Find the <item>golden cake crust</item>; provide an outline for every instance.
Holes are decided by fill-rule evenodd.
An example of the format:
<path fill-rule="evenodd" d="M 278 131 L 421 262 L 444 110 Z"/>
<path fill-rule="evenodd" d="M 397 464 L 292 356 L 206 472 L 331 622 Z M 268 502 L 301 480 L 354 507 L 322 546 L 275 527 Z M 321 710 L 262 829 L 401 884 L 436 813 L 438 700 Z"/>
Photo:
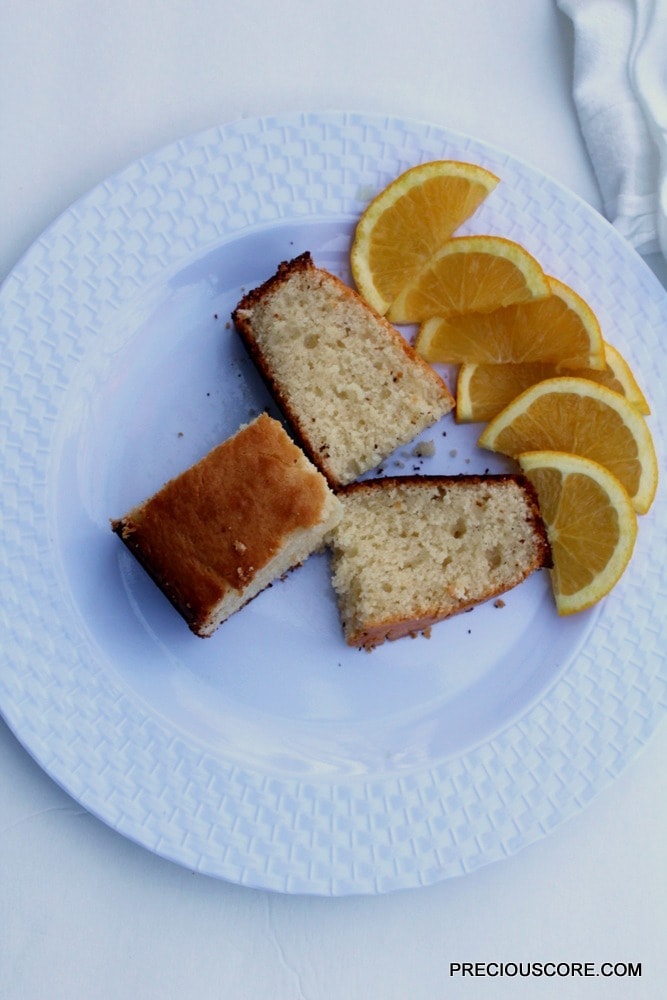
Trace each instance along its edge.
<path fill-rule="evenodd" d="M 308 462 L 277 421 L 264 414 L 217 447 L 195 465 L 166 484 L 154 496 L 111 524 L 114 530 L 197 634 L 204 634 L 215 606 L 231 591 L 242 597 L 257 575 L 268 566 L 292 532 L 311 530 L 321 522 L 329 494 L 325 479 Z"/>

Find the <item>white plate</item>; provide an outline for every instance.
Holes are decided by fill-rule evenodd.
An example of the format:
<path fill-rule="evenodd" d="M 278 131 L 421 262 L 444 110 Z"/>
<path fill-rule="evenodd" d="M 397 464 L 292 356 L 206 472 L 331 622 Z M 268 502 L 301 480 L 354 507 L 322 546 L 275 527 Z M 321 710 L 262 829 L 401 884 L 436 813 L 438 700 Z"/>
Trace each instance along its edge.
<path fill-rule="evenodd" d="M 95 189 L 61 217 L 19 263 L 0 291 L 3 390 L 0 431 L 3 460 L 1 579 L 4 660 L 0 682 L 0 707 L 10 727 L 47 773 L 93 814 L 152 851 L 202 873 L 279 891 L 327 894 L 373 893 L 431 883 L 507 856 L 554 829 L 610 781 L 645 742 L 665 710 L 664 612 L 665 548 L 662 496 L 641 523 L 636 554 L 621 583 L 596 610 L 562 621 L 555 616 L 546 573 L 537 574 L 506 597 L 505 607 L 484 606 L 434 628 L 431 639 L 406 639 L 365 654 L 344 646 L 324 556 L 316 557 L 254 601 L 207 641 L 195 638 L 109 530 L 109 517 L 118 516 L 270 403 L 228 320 L 243 291 L 271 275 L 280 261 L 309 249 L 318 263 L 347 278 L 347 255 L 354 224 L 370 196 L 408 166 L 433 158 L 463 158 L 491 167 L 503 181 L 463 231 L 495 232 L 521 241 L 551 273 L 572 284 L 597 310 L 606 337 L 630 359 L 653 403 L 652 431 L 663 454 L 667 296 L 652 274 L 607 223 L 571 193 L 512 158 L 469 138 L 420 123 L 357 114 L 327 113 L 241 121 L 205 132 L 146 157 Z M 475 449 L 476 427 L 456 427 L 450 416 L 422 437 L 436 442 L 435 456 L 420 463 L 404 448 L 383 466 L 387 471 L 472 472 L 503 468 L 501 459 Z"/>

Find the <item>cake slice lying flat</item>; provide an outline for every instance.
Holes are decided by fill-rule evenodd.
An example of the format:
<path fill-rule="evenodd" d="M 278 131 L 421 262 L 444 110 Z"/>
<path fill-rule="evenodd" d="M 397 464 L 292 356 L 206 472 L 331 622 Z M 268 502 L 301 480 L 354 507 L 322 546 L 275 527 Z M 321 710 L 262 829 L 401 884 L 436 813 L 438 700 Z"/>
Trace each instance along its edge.
<path fill-rule="evenodd" d="M 421 359 L 398 331 L 365 304 L 359 295 L 331 274 L 315 266 L 308 252 L 281 265 L 274 276 L 244 297 L 233 313 L 234 323 L 246 347 L 305 452 L 335 487 L 352 482 L 451 410 L 455 402 L 441 378 Z"/>
<path fill-rule="evenodd" d="M 205 458 L 166 484 L 155 495 L 112 523 L 112 527 L 198 636 L 209 636 L 226 619 L 272 582 L 323 546 L 325 535 L 340 519 L 342 508 L 323 477 L 293 443 L 279 422 L 263 414 L 209 453 Z"/>
<path fill-rule="evenodd" d="M 347 644 L 370 649 L 385 641 L 422 632 L 438 621 L 513 588 L 537 568 L 550 565 L 551 558 L 545 530 L 531 484 L 519 475 L 444 477 L 402 477 L 371 480 L 351 485 L 339 492 L 345 512 L 331 539 L 333 580 Z"/>

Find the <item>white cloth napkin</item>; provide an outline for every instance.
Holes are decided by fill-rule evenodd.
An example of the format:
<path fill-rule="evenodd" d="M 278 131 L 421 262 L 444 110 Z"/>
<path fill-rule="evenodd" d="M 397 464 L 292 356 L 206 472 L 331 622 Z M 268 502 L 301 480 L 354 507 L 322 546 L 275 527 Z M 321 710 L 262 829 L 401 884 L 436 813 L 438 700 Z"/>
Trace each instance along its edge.
<path fill-rule="evenodd" d="M 667 0 L 556 0 L 558 6 L 574 22 L 575 40 L 573 94 L 582 130 L 602 194 L 605 214 L 639 252 L 645 254 L 661 250 L 667 259 Z"/>

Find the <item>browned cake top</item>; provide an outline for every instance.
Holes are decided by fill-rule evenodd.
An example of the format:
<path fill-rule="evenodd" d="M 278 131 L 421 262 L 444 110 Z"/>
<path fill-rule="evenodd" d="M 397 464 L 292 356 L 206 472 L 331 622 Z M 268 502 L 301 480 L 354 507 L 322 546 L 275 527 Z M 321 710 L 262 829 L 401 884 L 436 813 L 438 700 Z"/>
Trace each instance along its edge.
<path fill-rule="evenodd" d="M 278 422 L 264 414 L 208 454 L 204 459 L 165 485 L 157 494 L 112 525 L 189 621 L 198 621 L 232 588 L 240 592 L 275 555 L 288 535 L 298 529 L 310 529 L 320 521 L 327 496 L 326 482 L 308 462 Z"/>

